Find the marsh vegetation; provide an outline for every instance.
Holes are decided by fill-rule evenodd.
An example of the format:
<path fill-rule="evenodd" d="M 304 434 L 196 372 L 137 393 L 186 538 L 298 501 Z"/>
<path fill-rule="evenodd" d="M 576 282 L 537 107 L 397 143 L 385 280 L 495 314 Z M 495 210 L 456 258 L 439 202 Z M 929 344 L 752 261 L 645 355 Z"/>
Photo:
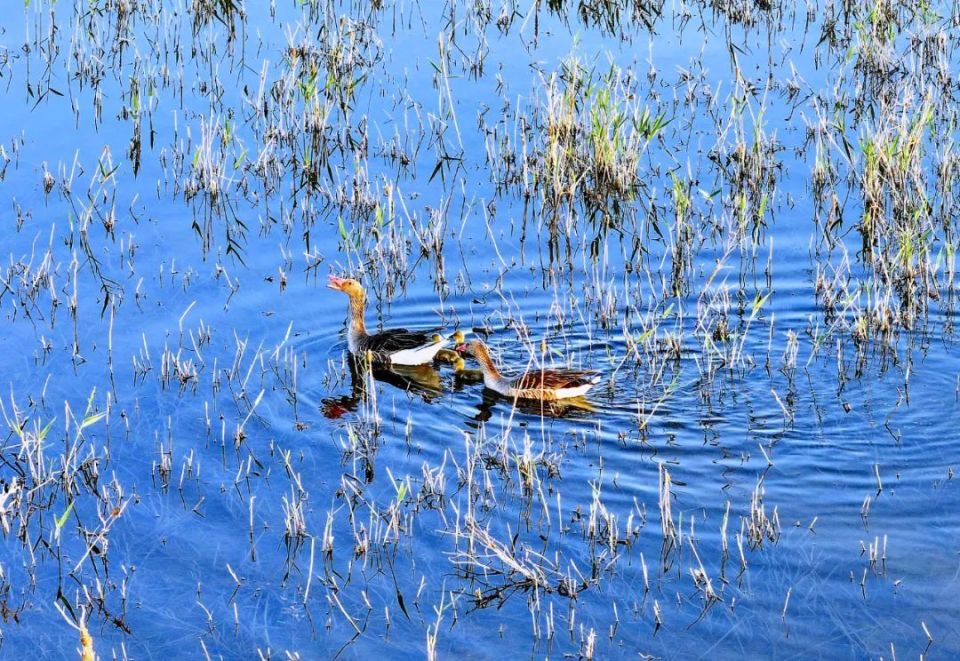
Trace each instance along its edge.
<path fill-rule="evenodd" d="M 0 655 L 96 658 L 498 657 L 513 650 L 535 657 L 698 656 L 952 657 L 960 653 L 960 620 L 953 594 L 960 530 L 953 520 L 960 380 L 954 333 L 960 178 L 958 53 L 960 10 L 954 3 L 745 0 L 444 0 L 440 2 L 329 0 L 28 0 L 0 22 L 0 208 L 4 209 L 0 301 L 5 327 L 0 392 Z M 600 373 L 598 384 L 577 402 L 513 402 L 483 389 L 476 374 L 444 364 L 388 369 L 347 358 L 344 298 L 324 288 L 329 272 L 361 279 L 370 298 L 366 324 L 463 331 L 484 339 L 498 363 L 519 372 L 566 366 Z"/>

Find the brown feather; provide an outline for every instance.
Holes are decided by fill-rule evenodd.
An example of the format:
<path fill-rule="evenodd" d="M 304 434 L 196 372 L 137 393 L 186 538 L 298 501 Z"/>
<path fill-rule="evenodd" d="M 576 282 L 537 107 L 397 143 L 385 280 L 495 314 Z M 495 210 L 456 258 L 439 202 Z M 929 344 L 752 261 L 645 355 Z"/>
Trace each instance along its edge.
<path fill-rule="evenodd" d="M 522 390 L 532 390 L 536 389 L 555 390 L 574 388 L 588 384 L 593 383 L 598 375 L 597 371 L 553 370 L 549 369 L 528 372 L 517 378 L 513 383 L 513 387 Z"/>

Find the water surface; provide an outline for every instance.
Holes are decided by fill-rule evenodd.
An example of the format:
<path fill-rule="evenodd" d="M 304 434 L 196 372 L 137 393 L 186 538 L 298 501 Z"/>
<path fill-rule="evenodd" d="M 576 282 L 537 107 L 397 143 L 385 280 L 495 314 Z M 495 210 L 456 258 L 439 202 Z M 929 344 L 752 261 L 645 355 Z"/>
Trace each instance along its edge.
<path fill-rule="evenodd" d="M 3 336 L 4 486 L 0 595 L 3 655 L 70 656 L 80 645 L 72 624 L 85 619 L 100 658 L 305 658 L 391 656 L 557 656 L 948 658 L 960 652 L 955 599 L 960 531 L 954 521 L 958 374 L 953 335 L 953 133 L 957 23 L 953 8 L 771 3 L 367 3 L 339 2 L 205 3 L 32 1 L 0 22 L 0 70 L 6 113 L 0 128 L 0 194 L 4 201 Z M 464 329 L 484 337 L 504 366 L 573 365 L 604 373 L 585 406 L 513 406 L 440 365 L 388 374 L 350 373 L 345 340 L 346 300 L 325 287 L 327 273 L 357 276 L 369 289 L 369 326 Z M 876 244 L 864 251 L 865 227 L 879 227 Z"/>

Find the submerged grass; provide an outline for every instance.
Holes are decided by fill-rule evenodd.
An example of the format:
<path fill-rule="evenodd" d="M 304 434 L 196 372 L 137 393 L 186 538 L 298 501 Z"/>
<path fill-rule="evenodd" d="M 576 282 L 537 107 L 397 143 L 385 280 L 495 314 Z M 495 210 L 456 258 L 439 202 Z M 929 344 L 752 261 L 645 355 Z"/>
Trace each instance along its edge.
<path fill-rule="evenodd" d="M 824 430 L 822 393 L 849 415 L 852 383 L 900 365 L 894 410 L 907 405 L 914 346 L 929 350 L 928 321 L 952 310 L 956 209 L 952 14 L 888 3 L 813 3 L 806 18 L 783 3 L 713 0 L 676 5 L 654 1 L 447 2 L 441 6 L 322 0 L 260 7 L 229 0 L 28 5 L 23 54 L 0 49 L 0 72 L 37 107 L 64 112 L 78 127 L 122 128 L 121 146 L 78 151 L 72 159 L 27 161 L 24 136 L 0 144 L 0 183 L 30 179 L 36 195 L 14 200 L 16 234 L 0 280 L 0 302 L 18 335 L 36 341 L 32 369 L 46 380 L 22 384 L 0 410 L 11 433 L 1 456 L 11 473 L 0 496 L 0 526 L 23 562 L 0 567 L 0 612 L 4 620 L 51 619 L 51 602 L 80 634 L 82 658 L 93 657 L 92 630 L 101 654 L 124 658 L 142 634 L 128 623 L 171 604 L 137 582 L 129 537 L 162 530 L 153 555 L 184 554 L 189 569 L 169 577 L 172 592 L 195 594 L 196 611 L 164 615 L 165 631 L 190 632 L 192 653 L 278 655 L 265 645 L 276 633 L 292 659 L 320 640 L 369 653 L 392 636 L 435 659 L 457 648 L 455 638 L 496 624 L 507 646 L 525 640 L 532 652 L 600 657 L 638 642 L 683 654 L 685 640 L 723 643 L 694 627 L 722 608 L 727 617 L 761 618 L 766 609 L 798 628 L 803 591 L 777 573 L 805 543 L 785 519 L 807 512 L 779 476 L 781 439 L 800 444 Z M 430 318 L 492 334 L 505 362 L 522 371 L 575 363 L 603 370 L 594 404 L 520 407 L 475 392 L 466 380 L 436 369 L 384 372 L 324 352 L 337 341 L 316 286 L 324 263 L 358 274 L 378 301 L 377 322 L 392 314 L 413 325 Z M 811 243 L 810 311 L 782 300 L 803 290 L 786 276 L 782 231 Z M 51 415 L 47 382 L 58 392 L 88 380 L 110 385 L 89 397 L 83 414 Z M 887 532 L 864 544 L 860 590 L 866 602 L 866 574 L 888 581 Z M 244 537 L 241 552 L 200 559 L 206 534 Z M 801 80 L 790 57 L 827 62 L 825 85 Z M 875 461 L 876 495 L 855 498 L 864 525 L 884 486 Z M 750 57 L 745 30 L 767 35 L 761 57 Z M 828 473 L 853 456 L 836 451 L 812 473 Z M 661 39 L 671 38 L 686 60 L 660 58 Z M 588 30 L 571 52 L 555 36 Z M 685 42 L 704 33 L 713 47 L 691 52 Z M 801 23 L 810 44 L 787 50 Z M 633 55 L 640 40 L 651 40 L 647 61 Z M 543 63 L 539 43 L 562 55 Z M 157 508 L 129 515 L 128 503 Z M 429 44 L 408 59 L 411 42 Z M 646 527 L 655 507 L 660 526 Z"/>

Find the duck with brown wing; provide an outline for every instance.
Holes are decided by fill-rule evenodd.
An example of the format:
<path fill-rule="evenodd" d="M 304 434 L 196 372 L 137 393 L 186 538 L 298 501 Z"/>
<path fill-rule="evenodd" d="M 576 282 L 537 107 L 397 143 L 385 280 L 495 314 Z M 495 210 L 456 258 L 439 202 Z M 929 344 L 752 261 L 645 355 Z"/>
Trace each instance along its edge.
<path fill-rule="evenodd" d="M 460 343 L 456 348 L 459 353 L 476 358 L 479 364 L 485 387 L 506 397 L 518 400 L 533 400 L 554 401 L 581 397 L 600 381 L 601 377 L 597 371 L 564 369 L 535 369 L 515 377 L 503 376 L 482 340 L 474 340 L 468 343 Z"/>

